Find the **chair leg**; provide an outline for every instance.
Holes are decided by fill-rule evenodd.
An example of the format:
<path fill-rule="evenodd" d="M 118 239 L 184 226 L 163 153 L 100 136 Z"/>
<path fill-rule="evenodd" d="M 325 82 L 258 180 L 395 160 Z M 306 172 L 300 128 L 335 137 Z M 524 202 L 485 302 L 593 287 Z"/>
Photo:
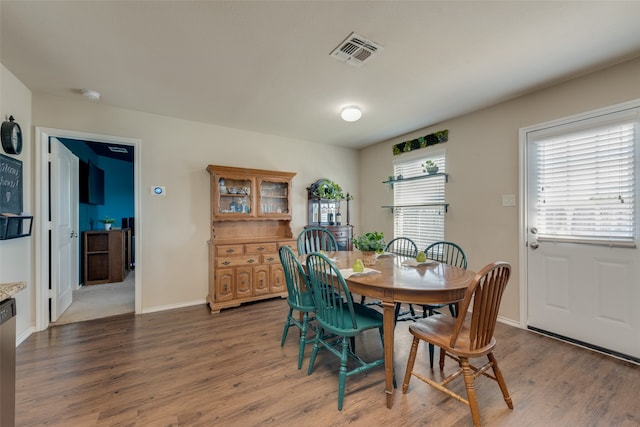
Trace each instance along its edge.
<path fill-rule="evenodd" d="M 513 409 L 513 404 L 511 399 L 507 388 L 506 383 L 493 353 L 492 352 L 487 355 L 489 360 L 492 364 L 492 368 L 495 376 L 500 388 L 507 406 L 511 409 Z"/>
<path fill-rule="evenodd" d="M 409 356 L 408 358 L 407 365 L 403 382 L 402 391 L 405 395 L 407 392 L 416 357 L 419 342 L 419 338 L 414 337 L 412 343 Z"/>
<path fill-rule="evenodd" d="M 435 350 L 434 344 L 430 343 L 428 344 L 429 352 L 429 356 L 430 368 L 433 369 L 434 358 L 434 354 Z"/>
<path fill-rule="evenodd" d="M 457 317 L 457 313 L 456 306 L 455 304 L 449 304 L 449 310 L 451 314 L 453 317 Z"/>
<path fill-rule="evenodd" d="M 301 369 L 303 360 L 305 347 L 307 339 L 308 312 L 304 312 L 303 315 L 302 327 L 301 332 L 299 348 L 298 363 L 298 369 Z"/>
<path fill-rule="evenodd" d="M 310 358 L 309 365 L 307 373 L 309 375 L 311 375 L 319 347 L 320 343 L 320 339 L 321 335 L 325 332 L 321 329 L 316 330 L 316 335 L 315 339 L 314 344 Z"/>
<path fill-rule="evenodd" d="M 284 346 L 290 325 L 291 325 L 291 318 L 293 310 L 294 309 L 290 308 L 289 311 L 284 327 L 284 328 L 281 340 L 281 347 Z"/>
<path fill-rule="evenodd" d="M 440 347 L 440 351 L 439 366 L 441 371 L 444 370 L 445 360 L 445 356 L 446 352 L 441 348 Z"/>
<path fill-rule="evenodd" d="M 460 357 L 460 365 L 462 369 L 469 405 L 474 424 L 474 426 L 481 426 L 480 415 L 479 410 L 474 383 L 473 373 L 470 367 L 468 359 Z"/>
<path fill-rule="evenodd" d="M 365 302 L 365 296 L 361 296 L 360 303 L 360 304 L 364 304 Z"/>
<path fill-rule="evenodd" d="M 347 375 L 347 370 L 348 348 L 349 344 L 346 338 L 342 338 L 342 347 L 341 360 L 339 372 L 339 379 L 338 402 L 338 410 L 342 410 L 344 397 L 346 379 Z"/>

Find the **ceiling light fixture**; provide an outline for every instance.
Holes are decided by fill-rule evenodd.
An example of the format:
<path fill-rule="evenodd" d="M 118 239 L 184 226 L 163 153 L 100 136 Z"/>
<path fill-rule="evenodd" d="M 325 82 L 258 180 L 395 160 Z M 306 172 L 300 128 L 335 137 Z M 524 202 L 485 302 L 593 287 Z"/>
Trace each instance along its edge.
<path fill-rule="evenodd" d="M 89 99 L 94 101 L 99 99 L 101 95 L 99 92 L 93 90 L 87 89 L 82 89 L 81 91 L 82 95 Z"/>
<path fill-rule="evenodd" d="M 355 106 L 348 106 L 343 108 L 341 112 L 341 116 L 344 121 L 350 122 L 354 122 L 360 119 L 362 115 L 361 109 Z"/>

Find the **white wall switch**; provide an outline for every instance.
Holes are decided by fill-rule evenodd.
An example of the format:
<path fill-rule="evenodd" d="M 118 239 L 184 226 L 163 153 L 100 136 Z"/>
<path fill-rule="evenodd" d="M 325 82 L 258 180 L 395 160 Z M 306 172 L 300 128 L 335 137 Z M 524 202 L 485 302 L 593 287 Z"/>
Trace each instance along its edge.
<path fill-rule="evenodd" d="M 502 206 L 507 207 L 512 206 L 516 206 L 516 196 L 513 194 L 504 194 L 506 195 L 502 195 Z"/>

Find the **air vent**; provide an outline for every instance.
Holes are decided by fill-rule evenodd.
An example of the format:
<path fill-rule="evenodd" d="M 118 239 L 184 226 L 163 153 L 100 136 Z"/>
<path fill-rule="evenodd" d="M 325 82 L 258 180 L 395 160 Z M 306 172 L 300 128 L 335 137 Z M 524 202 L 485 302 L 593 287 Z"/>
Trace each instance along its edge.
<path fill-rule="evenodd" d="M 118 153 L 128 153 L 128 150 L 125 148 L 114 146 L 108 146 L 108 149 L 113 152 Z"/>
<path fill-rule="evenodd" d="M 384 48 L 381 46 L 353 32 L 337 47 L 331 52 L 331 56 L 341 61 L 357 67 L 362 66 L 365 61 L 367 61 Z"/>

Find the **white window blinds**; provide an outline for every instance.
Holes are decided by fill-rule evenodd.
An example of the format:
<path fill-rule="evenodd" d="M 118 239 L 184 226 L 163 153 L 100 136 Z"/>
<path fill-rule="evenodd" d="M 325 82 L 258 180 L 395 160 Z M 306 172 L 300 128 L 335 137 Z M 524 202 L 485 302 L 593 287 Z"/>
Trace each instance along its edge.
<path fill-rule="evenodd" d="M 597 120 L 580 124 L 581 129 L 562 132 L 553 132 L 546 137 L 543 133 L 536 143 L 537 192 L 536 203 L 536 224 L 540 238 L 613 245 L 633 244 L 635 240 L 636 220 L 636 158 L 635 149 L 637 134 L 637 119 L 629 119 L 628 113 L 626 119 L 611 123 L 611 117 L 607 118 L 608 124 Z"/>
<path fill-rule="evenodd" d="M 394 237 L 410 237 L 417 245 L 419 250 L 423 250 L 430 244 L 444 239 L 444 230 L 446 209 L 445 204 L 445 175 L 426 178 L 412 179 L 426 175 L 421 165 L 429 159 L 433 161 L 438 165 L 440 174 L 445 172 L 445 154 L 434 156 L 416 158 L 399 162 L 394 165 L 394 172 L 396 176 L 401 175 L 403 179 L 394 183 Z"/>

